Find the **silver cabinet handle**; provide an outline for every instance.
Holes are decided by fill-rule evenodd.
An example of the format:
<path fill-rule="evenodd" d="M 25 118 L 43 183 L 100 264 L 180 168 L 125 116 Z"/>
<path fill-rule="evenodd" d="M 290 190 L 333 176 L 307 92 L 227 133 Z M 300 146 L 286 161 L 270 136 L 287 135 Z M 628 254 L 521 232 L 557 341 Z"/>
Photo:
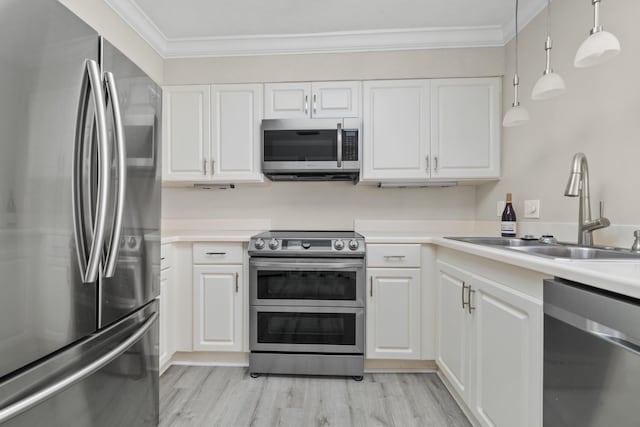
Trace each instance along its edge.
<path fill-rule="evenodd" d="M 371 276 L 370 279 L 370 297 L 373 297 L 373 276 Z"/>
<path fill-rule="evenodd" d="M 462 300 L 462 309 L 464 310 L 467 304 L 468 304 L 465 300 L 465 291 L 467 287 L 465 283 L 466 282 L 462 282 L 461 296 Z M 470 285 L 469 288 L 471 287 Z"/>
<path fill-rule="evenodd" d="M 215 160 L 211 160 L 211 174 L 214 175 L 215 173 Z"/>
<path fill-rule="evenodd" d="M 342 167 L 342 147 L 343 143 L 342 138 L 342 124 L 338 122 L 337 127 L 337 167 Z"/>
<path fill-rule="evenodd" d="M 406 258 L 406 256 L 404 255 L 385 255 L 382 257 L 389 260 L 391 259 L 395 259 L 402 260 Z"/>
<path fill-rule="evenodd" d="M 213 256 L 215 255 L 218 256 L 222 256 L 226 255 L 226 252 L 207 252 L 204 254 L 208 255 Z"/>
<path fill-rule="evenodd" d="M 238 293 L 239 291 L 239 274 L 237 271 L 235 274 L 235 292 Z"/>
<path fill-rule="evenodd" d="M 203 175 L 207 176 L 207 160 L 205 159 L 203 159 Z"/>
<path fill-rule="evenodd" d="M 438 172 L 438 156 L 435 156 L 434 159 L 434 171 Z"/>
<path fill-rule="evenodd" d="M 161 257 L 161 261 L 164 261 L 166 258 L 165 257 Z"/>
<path fill-rule="evenodd" d="M 104 367 L 120 356 L 145 335 L 159 316 L 157 312 L 151 315 L 141 326 L 136 332 L 115 348 L 111 350 L 83 368 L 66 377 L 52 385 L 41 390 L 0 410 L 0 424 L 36 406 L 67 388 L 90 376 Z"/>
<path fill-rule="evenodd" d="M 115 145 L 117 156 L 118 185 L 117 189 L 116 204 L 113 222 L 112 230 L 107 251 L 108 255 L 105 270 L 105 277 L 110 278 L 114 276 L 120 246 L 119 244 L 122 232 L 122 228 L 126 196 L 127 180 L 127 158 L 125 136 L 119 101 L 119 97 L 114 75 L 110 72 L 106 72 L 105 77 L 106 101 L 111 103 L 115 130 Z"/>
<path fill-rule="evenodd" d="M 308 106 L 309 108 L 308 101 L 308 95 L 305 95 L 304 100 L 304 111 L 305 115 L 308 115 Z"/>
<path fill-rule="evenodd" d="M 97 280 L 102 252 L 104 245 L 111 180 L 110 159 L 110 151 L 108 141 L 105 98 L 102 88 L 102 80 L 98 63 L 93 60 L 86 60 L 81 87 L 81 95 L 77 115 L 75 148 L 73 166 L 73 183 L 72 190 L 74 233 L 78 260 L 82 276 L 83 283 L 92 283 Z M 87 108 L 93 93 L 94 114 L 98 148 L 98 179 L 97 183 L 98 193 L 95 218 L 91 218 L 92 224 L 92 241 L 87 255 L 87 237 L 84 229 L 87 218 L 84 211 L 83 188 L 83 155 L 85 135 L 84 128 L 87 118 Z"/>
<path fill-rule="evenodd" d="M 472 290 L 471 286 L 469 286 L 468 289 L 468 310 L 469 314 L 473 314 L 471 313 L 477 308 L 472 306 L 472 294 L 475 294 L 475 290 Z"/>
<path fill-rule="evenodd" d="M 430 164 L 429 166 L 430 160 L 429 156 L 426 156 L 425 161 L 426 161 L 426 165 L 425 168 L 427 172 L 430 170 Z"/>
<path fill-rule="evenodd" d="M 315 116 L 317 113 L 317 96 L 314 92 L 313 97 L 313 115 Z"/>

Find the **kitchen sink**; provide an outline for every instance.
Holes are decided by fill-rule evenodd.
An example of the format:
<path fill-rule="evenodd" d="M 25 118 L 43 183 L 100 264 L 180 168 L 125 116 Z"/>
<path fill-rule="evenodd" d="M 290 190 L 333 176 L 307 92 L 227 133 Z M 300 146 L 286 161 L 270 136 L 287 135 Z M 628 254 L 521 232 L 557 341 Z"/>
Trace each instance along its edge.
<path fill-rule="evenodd" d="M 640 253 L 632 252 L 625 249 L 577 246 L 573 244 L 563 243 L 543 243 L 537 240 L 523 240 L 519 238 L 491 237 L 446 237 L 449 239 L 463 242 L 496 247 L 548 258 L 552 258 L 574 260 L 640 260 Z"/>
<path fill-rule="evenodd" d="M 516 247 L 540 245 L 541 243 L 537 240 L 524 240 L 519 238 L 497 237 L 445 237 L 449 239 L 469 243 L 484 245 L 497 246 Z"/>
<path fill-rule="evenodd" d="M 576 260 L 623 259 L 640 260 L 640 253 L 636 253 L 623 250 L 615 250 L 591 247 L 569 246 L 561 244 L 557 245 L 522 247 L 513 247 L 512 249 L 518 251 L 536 255 L 544 256 L 554 258 L 562 258 Z"/>

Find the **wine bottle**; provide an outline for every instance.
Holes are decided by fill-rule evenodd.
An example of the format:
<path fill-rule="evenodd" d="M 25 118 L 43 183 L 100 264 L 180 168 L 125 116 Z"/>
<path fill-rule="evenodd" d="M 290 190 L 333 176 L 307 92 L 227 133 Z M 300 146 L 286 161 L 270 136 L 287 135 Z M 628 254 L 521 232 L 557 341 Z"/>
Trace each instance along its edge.
<path fill-rule="evenodd" d="M 516 237 L 517 231 L 516 218 L 516 214 L 512 204 L 512 194 L 507 192 L 506 197 L 506 202 L 505 207 L 502 214 L 501 221 L 501 233 L 502 237 Z"/>

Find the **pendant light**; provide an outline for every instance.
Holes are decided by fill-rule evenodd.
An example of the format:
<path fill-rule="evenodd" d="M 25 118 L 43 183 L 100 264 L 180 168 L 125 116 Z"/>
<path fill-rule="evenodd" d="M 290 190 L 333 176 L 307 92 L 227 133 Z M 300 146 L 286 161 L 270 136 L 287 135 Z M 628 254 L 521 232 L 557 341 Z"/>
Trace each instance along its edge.
<path fill-rule="evenodd" d="M 590 67 L 601 64 L 620 53 L 621 47 L 619 41 L 613 34 L 603 30 L 602 24 L 600 26 L 600 17 L 599 9 L 601 0 L 592 0 L 594 11 L 594 27 L 590 30 L 590 35 L 579 47 L 574 60 L 574 65 L 579 68 L 583 68 Z"/>
<path fill-rule="evenodd" d="M 513 80 L 514 92 L 514 101 L 511 108 L 507 112 L 504 117 L 503 122 L 503 127 L 512 127 L 521 125 L 529 121 L 529 114 L 527 110 L 520 105 L 518 98 L 519 79 L 518 72 L 518 9 L 519 1 L 516 0 L 515 15 L 515 71 Z"/>
<path fill-rule="evenodd" d="M 542 76 L 537 81 L 533 88 L 531 96 L 533 100 L 540 100 L 549 99 L 564 93 L 566 90 L 566 86 L 563 78 L 551 69 L 550 62 L 550 55 L 552 47 L 552 41 L 550 36 L 551 10 L 551 0 L 547 0 L 547 36 L 545 44 L 546 66 Z"/>

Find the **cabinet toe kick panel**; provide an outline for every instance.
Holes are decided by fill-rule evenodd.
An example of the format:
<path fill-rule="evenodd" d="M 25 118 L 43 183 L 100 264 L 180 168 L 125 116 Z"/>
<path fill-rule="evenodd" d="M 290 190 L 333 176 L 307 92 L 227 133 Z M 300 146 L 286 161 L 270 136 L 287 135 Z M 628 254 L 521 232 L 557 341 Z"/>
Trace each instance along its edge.
<path fill-rule="evenodd" d="M 250 372 L 253 374 L 290 374 L 313 375 L 346 376 L 362 376 L 364 369 L 364 355 L 297 354 L 288 354 L 266 353 L 250 352 Z"/>

